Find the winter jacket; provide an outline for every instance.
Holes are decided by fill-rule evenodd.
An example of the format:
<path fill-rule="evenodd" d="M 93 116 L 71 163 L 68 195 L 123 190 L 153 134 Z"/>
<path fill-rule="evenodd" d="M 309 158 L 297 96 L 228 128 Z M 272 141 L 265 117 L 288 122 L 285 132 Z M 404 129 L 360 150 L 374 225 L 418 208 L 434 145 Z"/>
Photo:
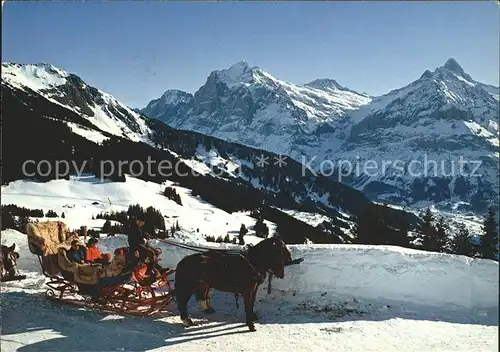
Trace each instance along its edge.
<path fill-rule="evenodd" d="M 85 248 L 81 246 L 76 250 L 75 250 L 71 248 L 67 251 L 67 257 L 69 261 L 74 262 L 78 262 L 85 261 L 86 254 L 85 252 Z"/>
<path fill-rule="evenodd" d="M 133 251 L 131 251 L 126 257 L 125 268 L 124 266 L 123 272 L 129 272 L 131 271 L 139 265 L 139 259 L 135 257 L 135 255 Z"/>
<path fill-rule="evenodd" d="M 143 233 L 141 228 L 135 225 L 134 225 L 132 226 L 131 226 L 128 232 L 128 243 L 131 250 L 132 252 L 136 249 L 141 245 L 145 245 L 146 243 Z"/>
<path fill-rule="evenodd" d="M 87 247 L 86 250 L 86 261 L 90 262 L 94 262 L 94 261 L 103 259 L 109 261 L 110 259 L 110 255 L 106 253 L 107 254 L 101 254 L 98 248 L 96 247 Z"/>
<path fill-rule="evenodd" d="M 96 247 L 87 247 L 86 250 L 86 260 L 91 262 L 97 259 L 101 259 L 101 255 L 99 249 Z"/>

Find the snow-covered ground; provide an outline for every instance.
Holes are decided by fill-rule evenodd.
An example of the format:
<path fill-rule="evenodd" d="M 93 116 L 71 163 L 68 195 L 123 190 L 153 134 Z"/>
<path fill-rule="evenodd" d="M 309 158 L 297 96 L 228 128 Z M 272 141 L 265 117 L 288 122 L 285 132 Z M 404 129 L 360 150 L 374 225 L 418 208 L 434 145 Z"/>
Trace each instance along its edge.
<path fill-rule="evenodd" d="M 197 326 L 185 329 L 181 326 L 176 305 L 172 304 L 169 312 L 151 318 L 140 318 L 98 313 L 82 309 L 52 304 L 42 297 L 44 280 L 34 256 L 28 251 L 25 235 L 13 230 L 2 231 L 2 244 L 16 242 L 21 255 L 19 267 L 28 277 L 25 281 L 2 283 L 2 333 L 1 342 L 3 351 L 121 351 L 161 351 L 165 350 L 186 351 L 235 351 L 281 350 L 304 351 L 497 351 L 498 329 L 498 263 L 484 260 L 470 260 L 462 257 L 443 254 L 437 255 L 397 248 L 341 245 L 313 245 L 289 246 L 294 257 L 304 256 L 305 261 L 299 265 L 287 267 L 285 280 L 273 280 L 273 293 L 267 296 L 265 284 L 259 292 L 256 307 L 259 320 L 256 333 L 249 333 L 244 323 L 243 303 L 236 309 L 233 295 L 214 292 L 213 303 L 216 313 L 208 315 L 201 312 L 192 298 L 189 310 Z M 162 262 L 164 266 L 174 266 L 189 251 L 166 244 L 156 242 L 163 251 Z M 125 236 L 101 238 L 99 245 L 102 251 L 110 251 L 125 244 Z"/>
<path fill-rule="evenodd" d="M 2 315 L 1 351 L 161 351 L 165 350 L 186 351 L 260 351 L 264 350 L 321 351 L 498 351 L 498 263 L 487 260 L 475 260 L 461 256 L 424 252 L 396 247 L 341 245 L 289 245 L 293 258 L 304 257 L 304 263 L 287 267 L 285 280 L 273 279 L 273 293 L 266 294 L 267 284 L 259 290 L 256 307 L 259 318 L 256 333 L 249 333 L 244 323 L 243 301 L 237 310 L 233 295 L 214 292 L 213 303 L 216 313 L 209 315 L 202 313 L 192 298 L 189 310 L 197 326 L 185 330 L 181 325 L 175 304 L 170 305 L 169 312 L 148 318 L 142 318 L 103 314 L 82 309 L 52 304 L 43 298 L 45 279 L 41 273 L 37 258 L 28 251 L 26 234 L 9 229 L 2 232 L 1 243 L 9 245 L 15 242 L 21 257 L 18 262 L 21 273 L 28 275 L 25 281 L 1 283 Z M 64 221 L 74 228 L 84 225 L 100 227 L 103 220 L 91 220 L 97 213 L 124 210 L 131 204 L 151 205 L 163 212 L 168 227 L 178 221 L 182 229 L 173 240 L 197 245 L 239 248 L 231 244 L 206 243 L 202 235 L 236 236 L 242 222 L 251 230 L 245 240 L 251 244 L 259 241 L 251 229 L 256 220 L 245 213 L 229 214 L 192 196 L 189 190 L 174 185 L 184 205 L 179 205 L 160 194 L 166 185 L 160 185 L 128 177 L 125 183 L 102 182 L 89 176 L 43 183 L 16 181 L 2 188 L 2 203 L 66 213 Z M 180 259 L 192 252 L 162 242 L 154 241 L 163 251 L 161 262 L 164 266 L 175 267 Z M 99 243 L 100 251 L 113 253 L 114 249 L 127 245 L 126 236 L 119 235 L 112 237 L 102 237 Z M 306 220 L 317 221 L 322 219 L 309 214 Z M 272 233 L 274 224 L 268 223 Z"/>
<path fill-rule="evenodd" d="M 204 242 L 204 236 L 209 235 L 217 237 L 229 235 L 231 239 L 238 234 L 241 224 L 245 224 L 249 231 L 245 239 L 249 244 L 256 240 L 252 229 L 256 220 L 249 216 L 249 212 L 228 213 L 215 207 L 192 195 L 190 190 L 179 186 L 175 186 L 169 181 L 161 185 L 152 182 L 148 182 L 126 175 L 126 182 L 113 182 L 100 180 L 90 175 L 79 177 L 75 176 L 68 180 L 59 179 L 43 183 L 26 180 L 19 180 L 2 187 L 2 204 L 14 204 L 34 209 L 42 209 L 45 213 L 50 209 L 54 210 L 60 217 L 63 211 L 66 218 L 54 218 L 64 221 L 70 228 L 77 229 L 84 224 L 89 227 L 102 226 L 105 220 L 92 220 L 97 214 L 106 212 L 127 210 L 128 206 L 134 204 L 139 204 L 145 208 L 152 206 L 160 210 L 165 217 L 165 222 L 167 229 L 178 222 L 182 230 L 178 236 L 193 238 L 195 242 Z M 167 186 L 174 187 L 181 198 L 182 206 L 165 197 L 161 194 Z M 277 225 L 265 220 L 272 235 Z"/>

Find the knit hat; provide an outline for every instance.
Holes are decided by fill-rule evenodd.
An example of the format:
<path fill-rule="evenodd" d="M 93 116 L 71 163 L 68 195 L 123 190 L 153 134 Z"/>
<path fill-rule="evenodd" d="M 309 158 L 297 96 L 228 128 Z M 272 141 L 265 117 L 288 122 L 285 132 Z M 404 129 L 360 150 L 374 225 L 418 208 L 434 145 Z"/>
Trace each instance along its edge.
<path fill-rule="evenodd" d="M 130 216 L 130 220 L 132 220 L 132 222 L 136 222 L 138 220 L 142 222 L 145 222 L 145 218 L 143 214 L 135 216 Z"/>
<path fill-rule="evenodd" d="M 142 221 L 140 222 L 145 222 L 145 216 L 141 214 L 142 215 L 137 216 L 137 220 Z"/>

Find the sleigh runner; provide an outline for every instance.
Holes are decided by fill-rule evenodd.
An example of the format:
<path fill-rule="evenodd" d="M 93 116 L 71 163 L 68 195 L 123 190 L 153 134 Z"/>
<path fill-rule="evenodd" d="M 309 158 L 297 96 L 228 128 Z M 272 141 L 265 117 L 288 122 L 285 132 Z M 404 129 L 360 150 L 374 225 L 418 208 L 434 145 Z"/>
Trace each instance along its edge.
<path fill-rule="evenodd" d="M 184 257 L 177 265 L 176 269 L 168 269 L 158 276 L 147 276 L 147 265 L 140 265 L 131 269 L 127 258 L 131 254 L 128 247 L 118 248 L 115 252 L 112 261 L 105 264 L 90 263 L 82 264 L 69 260 L 66 252 L 79 234 L 69 231 L 63 222 L 50 221 L 27 224 L 29 250 L 38 257 L 44 275 L 48 278 L 45 296 L 51 301 L 98 310 L 104 312 L 144 316 L 149 316 L 164 309 L 175 299 L 183 325 L 187 327 L 194 325 L 187 312 L 187 303 L 191 295 L 195 294 L 202 310 L 207 313 L 215 312 L 210 303 L 211 290 L 215 290 L 234 293 L 236 300 L 241 293 L 244 300 L 247 325 L 251 331 L 255 331 L 254 321 L 258 318 L 253 310 L 258 287 L 263 283 L 267 274 L 283 279 L 285 267 L 302 262 L 303 258 L 292 260 L 291 254 L 282 240 L 276 237 L 266 239 L 243 250 L 214 249 L 198 248 L 184 244 L 170 243 L 172 245 L 192 250 L 199 253 Z M 171 285 L 168 276 L 175 273 L 175 291 Z"/>
<path fill-rule="evenodd" d="M 167 277 L 176 271 L 171 268 L 158 276 L 154 277 L 146 275 L 146 265 L 128 269 L 126 265 L 130 254 L 127 247 L 116 249 L 112 261 L 107 264 L 87 263 L 83 264 L 72 262 L 67 257 L 67 251 L 72 241 L 79 238 L 77 233 L 69 232 L 67 227 L 63 222 L 53 221 L 33 223 L 27 225 L 28 242 L 30 251 L 38 256 L 42 271 L 48 280 L 46 284 L 48 288 L 44 295 L 51 301 L 94 309 L 104 312 L 109 312 L 143 316 L 151 315 L 164 309 L 174 298 L 173 288 Z"/>

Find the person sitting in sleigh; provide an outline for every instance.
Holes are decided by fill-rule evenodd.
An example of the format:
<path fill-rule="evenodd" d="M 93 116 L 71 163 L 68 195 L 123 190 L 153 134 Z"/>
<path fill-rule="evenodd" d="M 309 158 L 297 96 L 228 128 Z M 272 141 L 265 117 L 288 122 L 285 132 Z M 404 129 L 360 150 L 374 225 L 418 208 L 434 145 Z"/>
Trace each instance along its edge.
<path fill-rule="evenodd" d="M 95 263 L 108 264 L 111 258 L 109 253 L 105 253 L 101 254 L 97 246 L 98 240 L 95 238 L 90 238 L 87 243 L 86 253 L 86 257 L 85 258 L 86 262 Z"/>

